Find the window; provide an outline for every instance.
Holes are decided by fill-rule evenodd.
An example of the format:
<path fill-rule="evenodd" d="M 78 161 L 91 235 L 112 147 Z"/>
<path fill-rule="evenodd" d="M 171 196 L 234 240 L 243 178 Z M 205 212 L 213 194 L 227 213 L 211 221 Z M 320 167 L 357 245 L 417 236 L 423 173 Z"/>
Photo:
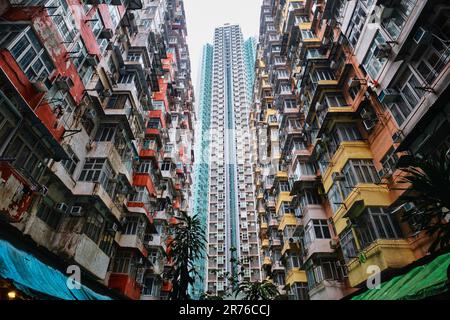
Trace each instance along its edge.
<path fill-rule="evenodd" d="M 302 193 L 300 197 L 300 202 L 302 207 L 304 208 L 309 205 L 317 205 L 321 204 L 321 201 L 316 189 L 305 189 Z"/>
<path fill-rule="evenodd" d="M 301 35 L 302 39 L 311 39 L 316 38 L 316 37 L 313 31 L 309 30 L 306 30 L 302 29 L 301 31 Z"/>
<path fill-rule="evenodd" d="M 283 182 L 279 182 L 279 192 L 290 192 L 290 190 L 289 183 L 286 181 L 281 181 Z"/>
<path fill-rule="evenodd" d="M 111 19 L 114 29 L 116 29 L 120 21 L 120 18 L 117 6 L 111 5 L 109 5 L 108 8 Z"/>
<path fill-rule="evenodd" d="M 311 74 L 311 78 L 313 83 L 317 83 L 319 81 L 326 80 L 330 80 L 334 79 L 334 77 L 330 70 L 326 69 L 315 69 Z"/>
<path fill-rule="evenodd" d="M 161 123 L 159 118 L 153 118 L 149 119 L 149 120 L 147 124 L 147 128 L 152 129 L 159 129 L 161 127 Z"/>
<path fill-rule="evenodd" d="M 172 168 L 172 163 L 168 161 L 165 161 L 161 166 L 161 171 L 170 171 Z"/>
<path fill-rule="evenodd" d="M 40 205 L 37 212 L 37 217 L 44 222 L 51 228 L 55 230 L 58 228 L 60 222 L 62 217 L 61 213 L 53 209 L 54 205 L 53 201 L 52 201 L 48 199 L 44 198 L 42 203 Z"/>
<path fill-rule="evenodd" d="M 139 239 L 144 239 L 144 235 L 146 224 L 137 216 L 128 216 L 126 219 L 126 223 L 124 227 L 124 231 L 123 234 L 128 235 L 136 235 Z"/>
<path fill-rule="evenodd" d="M 341 205 L 343 202 L 342 197 L 339 186 L 335 183 L 330 189 L 328 193 L 328 197 L 330 204 L 331 207 L 333 211 L 333 213 L 336 213 L 339 209 Z"/>
<path fill-rule="evenodd" d="M 114 184 L 110 181 L 113 177 L 113 172 L 111 167 L 107 159 L 101 158 L 87 158 L 80 176 L 79 180 L 85 182 L 99 182 L 113 199 L 114 188 Z"/>
<path fill-rule="evenodd" d="M 293 284 L 292 284 L 290 288 L 290 293 L 291 291 L 290 297 L 294 299 L 295 300 L 309 300 L 308 291 L 308 287 L 306 284 L 297 282 Z"/>
<path fill-rule="evenodd" d="M 386 44 L 386 40 L 378 30 L 375 37 L 370 46 L 365 58 L 364 59 L 362 64 L 365 69 L 369 75 L 372 79 L 376 79 L 387 59 L 386 57 L 377 57 L 377 53 L 380 49 L 378 47 L 379 45 Z"/>
<path fill-rule="evenodd" d="M 297 105 L 295 100 L 285 100 L 284 103 L 285 108 L 288 109 L 293 109 L 297 108 Z"/>
<path fill-rule="evenodd" d="M 90 81 L 92 77 L 94 71 L 88 60 L 88 52 L 82 40 L 80 38 L 71 50 L 73 53 L 70 54 L 71 59 L 72 57 L 73 62 L 77 69 L 79 75 L 84 85 L 87 85 Z"/>
<path fill-rule="evenodd" d="M 99 213 L 95 212 L 90 212 L 90 213 L 87 218 L 86 221 L 84 228 L 84 234 L 92 240 L 93 242 L 98 243 L 101 235 L 104 223 L 104 219 Z"/>
<path fill-rule="evenodd" d="M 385 156 L 381 161 L 383 168 L 386 168 L 392 170 L 393 173 L 396 169 L 397 164 L 398 160 L 399 160 L 394 148 L 395 147 L 391 147 Z"/>
<path fill-rule="evenodd" d="M 416 107 L 421 99 L 425 92 L 417 88 L 423 87 L 418 79 L 410 68 L 408 67 L 401 75 L 396 82 L 396 87 L 400 94 L 400 96 L 397 101 L 389 105 L 388 106 L 395 119 L 399 125 L 402 125 Z"/>
<path fill-rule="evenodd" d="M 149 193 L 146 187 L 136 187 L 136 193 L 130 194 L 129 196 L 129 200 L 130 202 L 134 202 L 143 203 L 145 208 L 151 207 L 151 198 Z"/>
<path fill-rule="evenodd" d="M 132 252 L 128 251 L 121 251 L 117 253 L 114 264 L 113 269 L 113 273 L 124 274 L 129 274 L 133 279 L 136 275 L 137 269 L 135 262 L 133 260 L 133 256 Z"/>
<path fill-rule="evenodd" d="M 64 168 L 65 168 L 69 175 L 73 175 L 79 162 L 79 160 L 77 156 L 74 152 L 70 146 L 67 146 L 67 154 L 69 155 L 69 159 L 65 160 L 64 159 L 61 163 Z"/>
<path fill-rule="evenodd" d="M 146 296 L 159 297 L 161 288 L 161 281 L 155 278 L 151 277 L 150 278 L 146 278 L 144 281 L 143 295 Z"/>
<path fill-rule="evenodd" d="M 36 137 L 26 134 L 27 133 L 21 134 L 16 136 L 11 142 L 5 152 L 5 157 L 14 159 L 12 162 L 13 166 L 35 180 L 38 180 L 45 169 L 46 165 L 41 153 L 46 148 L 38 141 Z"/>
<path fill-rule="evenodd" d="M 110 257 L 113 255 L 114 246 L 115 240 L 115 233 L 108 232 L 104 232 L 103 236 L 100 243 L 99 247 L 104 253 Z"/>
<path fill-rule="evenodd" d="M 152 169 L 153 165 L 151 161 L 143 161 L 139 166 L 137 170 L 137 173 L 140 173 L 147 174 L 152 172 Z"/>
<path fill-rule="evenodd" d="M 361 88 L 361 85 L 359 84 L 355 86 L 349 88 L 349 93 L 353 101 L 355 101 L 356 98 Z"/>
<path fill-rule="evenodd" d="M 342 142 L 347 141 L 358 141 L 363 139 L 355 123 L 338 123 L 335 127 L 331 134 L 331 141 L 329 144 L 329 151 L 332 156 L 337 150 Z"/>
<path fill-rule="evenodd" d="M 12 121 L 9 121 L 12 119 L 9 119 L 1 113 L 0 114 L 0 148 L 2 147 L 3 143 L 7 142 L 7 138 L 10 136 L 13 131 L 14 126 Z M 3 105 L 4 101 L 1 97 L 0 99 L 0 111 L 2 111 L 7 110 L 6 106 Z M 14 119 L 15 121 L 16 123 L 16 119 Z"/>
<path fill-rule="evenodd" d="M 348 29 L 349 30 L 348 37 L 350 43 L 354 48 L 358 41 L 367 18 L 370 8 L 373 4 L 375 0 L 362 0 L 357 2 L 356 7 L 353 13 Z"/>
<path fill-rule="evenodd" d="M 448 64 L 450 61 L 450 48 L 448 45 L 450 38 L 450 32 L 448 31 L 450 28 L 450 10 L 443 8 L 433 22 L 429 29 L 433 30 L 433 34 L 427 48 L 418 62 L 416 68 L 427 84 L 431 85 Z"/>
<path fill-rule="evenodd" d="M 308 223 L 306 227 L 305 236 L 304 240 L 307 247 L 316 239 L 331 239 L 331 235 L 327 220 L 317 219 L 313 219 L 308 222 Z"/>
<path fill-rule="evenodd" d="M 417 0 L 402 0 L 395 6 L 394 6 L 392 14 L 387 18 L 383 19 L 381 23 L 383 27 L 391 37 L 395 40 L 399 37 L 400 33 L 412 11 L 415 4 L 416 4 Z"/>
<path fill-rule="evenodd" d="M 66 0 L 55 0 L 46 4 L 48 14 L 52 19 L 62 39 L 66 49 L 70 49 L 77 34 L 77 30 L 72 13 L 68 5 Z"/>
<path fill-rule="evenodd" d="M 104 52 L 108 43 L 108 40 L 99 36 L 104 28 L 104 24 L 99 14 L 99 13 L 98 9 L 93 16 L 93 21 L 90 21 L 91 28 L 95 38 L 97 39 L 97 44 L 99 45 L 100 51 L 100 52 Z"/>
<path fill-rule="evenodd" d="M 109 141 L 113 142 L 115 137 L 118 125 L 116 124 L 101 124 L 98 129 L 97 132 L 95 140 L 99 142 L 104 142 Z"/>
<path fill-rule="evenodd" d="M 312 289 L 322 282 L 326 280 L 333 280 L 342 281 L 344 277 L 345 273 L 343 272 L 342 267 L 338 266 L 335 260 L 319 259 L 313 266 L 307 269 L 308 279 L 308 285 L 310 289 Z"/>
<path fill-rule="evenodd" d="M 2 36 L 0 36 L 0 45 L 1 47 L 5 46 L 10 52 L 22 70 L 31 81 L 45 81 L 48 76 L 53 72 L 54 68 L 52 61 L 31 27 L 24 27 L 21 25 L 7 25 L 2 27 Z"/>
<path fill-rule="evenodd" d="M 342 94 L 335 94 L 333 95 L 325 95 L 322 101 L 328 108 L 333 108 L 338 107 L 347 106 L 348 104 Z"/>
<path fill-rule="evenodd" d="M 354 160 L 349 160 L 342 171 L 345 177 L 345 183 L 342 191 L 345 199 L 349 195 L 352 190 L 360 183 L 376 183 L 379 181 L 379 177 L 372 160 L 368 160 L 358 159 Z"/>
<path fill-rule="evenodd" d="M 344 257 L 345 261 L 348 262 L 352 259 L 356 257 L 357 257 L 357 252 L 358 252 L 352 229 L 350 228 L 342 233 L 340 236 L 340 242 Z"/>
<path fill-rule="evenodd" d="M 401 235 L 399 227 L 396 221 L 394 221 L 391 215 L 383 209 L 378 207 L 373 207 L 365 210 L 363 214 L 356 219 L 356 224 L 357 226 L 356 231 L 362 248 L 366 248 L 371 244 L 378 239 L 398 239 Z"/>
<path fill-rule="evenodd" d="M 135 74 L 134 72 L 132 73 L 130 72 L 125 74 L 120 77 L 118 83 L 123 84 L 131 84 L 133 83 L 135 78 Z"/>

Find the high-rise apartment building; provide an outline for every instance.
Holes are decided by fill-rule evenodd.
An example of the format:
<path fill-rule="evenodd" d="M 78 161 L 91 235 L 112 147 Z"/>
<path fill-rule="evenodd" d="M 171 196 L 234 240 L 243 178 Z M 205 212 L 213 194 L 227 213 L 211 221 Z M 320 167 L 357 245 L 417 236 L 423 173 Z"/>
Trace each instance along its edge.
<path fill-rule="evenodd" d="M 389 278 L 393 272 L 423 257 L 431 243 L 429 237 L 401 219 L 401 213 L 411 209 L 411 203 L 404 204 L 402 197 L 409 192 L 399 187 L 401 159 L 407 155 L 434 154 L 449 148 L 448 106 L 450 67 L 450 11 L 447 1 L 408 0 L 404 1 L 363 0 L 359 1 L 287 0 L 265 0 L 261 9 L 260 34 L 256 67 L 255 96 L 252 111 L 252 125 L 258 146 L 256 176 L 257 208 L 259 215 L 264 271 L 273 281 L 286 289 L 285 294 L 292 299 L 340 299 L 365 286 L 368 278 L 378 270 L 382 279 Z"/>
<path fill-rule="evenodd" d="M 116 1 L 86 0 L 8 0 L 2 2 L 0 10 L 0 263 L 0 287 L 16 289 L 18 297 L 73 299 L 164 299 L 171 290 L 171 284 L 162 274 L 171 266 L 171 261 L 165 258 L 170 235 L 168 228 L 182 211 L 189 212 L 191 178 L 194 110 L 184 6 L 182 0 L 120 0 Z M 80 271 L 82 290 L 72 290 L 66 286 L 66 279 L 76 271 Z"/>
<path fill-rule="evenodd" d="M 259 281 L 261 277 L 257 220 L 255 209 L 254 191 L 251 160 L 252 156 L 252 142 L 249 129 L 250 100 L 247 80 L 253 78 L 254 66 L 248 59 L 254 54 L 245 48 L 254 49 L 254 43 L 251 39 L 246 47 L 239 25 L 226 25 L 215 29 L 213 46 L 207 45 L 204 51 L 201 83 L 200 112 L 203 131 L 202 141 L 198 141 L 202 149 L 199 154 L 205 155 L 202 165 L 198 163 L 196 181 L 199 187 L 195 190 L 205 192 L 196 197 L 194 207 L 200 211 L 206 209 L 208 216 L 208 255 L 204 286 L 204 290 L 213 294 L 222 294 L 231 289 L 227 276 L 232 276 L 236 279 Z M 239 261 L 243 264 L 238 266 Z"/>

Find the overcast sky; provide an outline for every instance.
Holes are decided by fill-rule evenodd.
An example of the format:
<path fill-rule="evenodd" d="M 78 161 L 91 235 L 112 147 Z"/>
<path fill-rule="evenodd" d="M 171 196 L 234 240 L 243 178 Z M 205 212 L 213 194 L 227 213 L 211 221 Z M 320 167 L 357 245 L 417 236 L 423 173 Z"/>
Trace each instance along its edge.
<path fill-rule="evenodd" d="M 222 25 L 226 23 L 236 24 L 240 25 L 244 35 L 244 39 L 253 36 L 257 37 L 259 32 L 259 28 L 260 8 L 263 0 L 184 0 L 187 23 L 188 37 L 187 39 L 189 48 L 192 67 L 192 78 L 196 93 L 197 80 L 203 44 L 212 43 L 214 31 L 214 28 Z"/>

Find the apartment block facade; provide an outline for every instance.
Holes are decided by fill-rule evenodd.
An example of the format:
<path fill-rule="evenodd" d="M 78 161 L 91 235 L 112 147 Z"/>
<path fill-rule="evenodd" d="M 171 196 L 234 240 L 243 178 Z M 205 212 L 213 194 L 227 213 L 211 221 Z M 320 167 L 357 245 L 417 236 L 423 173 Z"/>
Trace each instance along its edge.
<path fill-rule="evenodd" d="M 139 300 L 166 299 L 172 284 L 163 275 L 172 262 L 165 258 L 170 237 L 169 227 L 180 213 L 189 211 L 193 151 L 194 96 L 190 75 L 190 65 L 184 8 L 182 0 L 121 0 L 115 1 L 87 0 L 6 0 L 0 7 L 0 187 L 1 260 L 28 255 L 39 268 L 20 267 L 23 259 L 17 262 L 15 270 L 2 268 L 0 284 L 18 288 L 24 296 L 70 299 L 112 299 L 121 298 Z M 68 271 L 80 270 L 80 282 L 88 295 L 80 297 L 76 290 L 64 289 Z M 48 274 L 46 287 L 33 270 Z"/>
<path fill-rule="evenodd" d="M 206 271 L 204 276 L 203 291 L 215 295 L 227 294 L 233 289 L 228 277 L 256 281 L 261 280 L 261 271 L 259 253 L 259 242 L 251 162 L 252 152 L 252 141 L 249 129 L 250 102 L 248 81 L 254 71 L 253 64 L 247 59 L 254 55 L 245 48 L 254 49 L 254 41 L 250 40 L 246 46 L 239 25 L 226 25 L 215 29 L 214 44 L 205 46 L 203 59 L 200 100 L 200 111 L 202 134 L 198 154 L 204 155 L 201 162 L 197 163 L 196 180 L 198 195 L 195 199 L 194 207 L 201 215 L 206 208 L 207 215 L 208 257 L 205 265 Z"/>
<path fill-rule="evenodd" d="M 395 0 L 330 1 L 312 0 L 265 0 L 261 9 L 260 28 L 251 128 L 255 135 L 257 164 L 254 168 L 264 276 L 269 276 L 290 299 L 340 299 L 363 287 L 374 271 L 384 275 L 410 264 L 426 254 L 431 241 L 425 234 L 414 232 L 412 226 L 402 221 L 401 214 L 412 207 L 401 200 L 406 191 L 398 187 L 401 174 L 398 168 L 404 156 L 432 154 L 449 147 L 448 111 L 449 75 L 450 6 L 447 1 Z"/>

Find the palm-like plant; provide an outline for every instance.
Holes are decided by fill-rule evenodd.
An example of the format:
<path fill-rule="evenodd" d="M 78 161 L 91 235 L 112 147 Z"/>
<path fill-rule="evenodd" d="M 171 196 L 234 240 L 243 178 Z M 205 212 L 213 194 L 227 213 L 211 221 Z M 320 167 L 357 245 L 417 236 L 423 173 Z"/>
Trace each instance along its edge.
<path fill-rule="evenodd" d="M 255 282 L 245 281 L 240 283 L 235 291 L 235 295 L 236 299 L 242 293 L 242 300 L 249 300 L 253 301 L 264 300 L 274 300 L 280 296 L 280 294 L 275 284 L 268 280 L 264 280 L 263 282 Z"/>
<path fill-rule="evenodd" d="M 194 284 L 196 277 L 200 276 L 196 270 L 194 265 L 196 261 L 204 257 L 204 253 L 206 248 L 206 236 L 199 219 L 197 215 L 191 217 L 184 213 L 176 219 L 180 222 L 172 226 L 174 236 L 173 240 L 169 243 L 170 251 L 169 255 L 172 259 L 173 265 L 170 276 L 172 282 L 173 288 L 169 296 L 171 300 L 189 300 L 188 289 L 189 285 Z"/>
<path fill-rule="evenodd" d="M 399 182 L 409 184 L 407 195 L 403 197 L 406 202 L 410 202 L 414 204 L 415 208 L 404 213 L 402 218 L 410 224 L 417 231 L 424 231 L 431 237 L 435 239 L 430 247 L 429 251 L 432 252 L 448 247 L 450 243 L 450 226 L 449 222 L 450 204 L 450 161 L 449 152 L 445 150 L 441 153 L 439 157 L 428 156 L 427 158 L 411 158 L 408 167 L 401 169 L 405 174 Z"/>

